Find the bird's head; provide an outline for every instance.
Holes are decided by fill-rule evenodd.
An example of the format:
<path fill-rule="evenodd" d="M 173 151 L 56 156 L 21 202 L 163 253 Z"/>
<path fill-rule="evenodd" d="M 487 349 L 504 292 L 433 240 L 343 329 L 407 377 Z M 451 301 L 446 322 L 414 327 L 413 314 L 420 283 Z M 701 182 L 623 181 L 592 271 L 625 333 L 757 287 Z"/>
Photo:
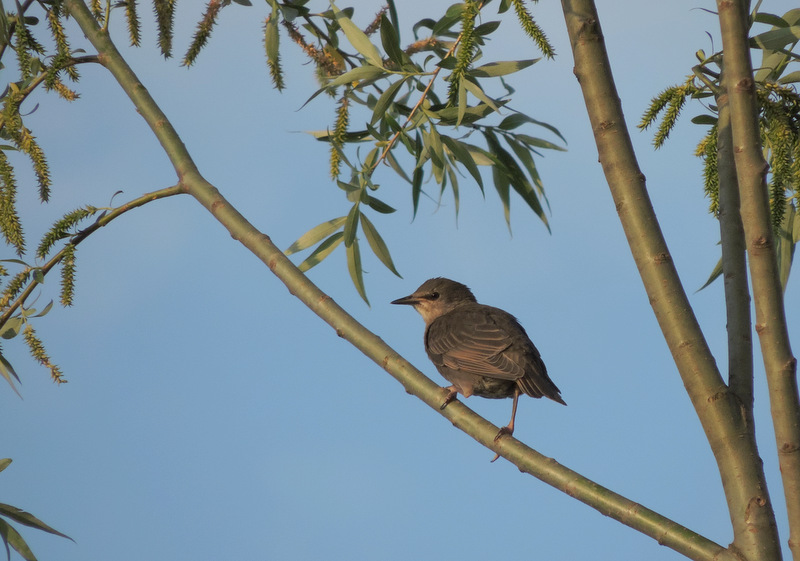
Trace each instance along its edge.
<path fill-rule="evenodd" d="M 394 304 L 412 305 L 420 313 L 426 324 L 446 313 L 463 304 L 476 302 L 475 297 L 467 286 L 452 280 L 440 277 L 427 280 L 411 295 L 390 302 Z"/>

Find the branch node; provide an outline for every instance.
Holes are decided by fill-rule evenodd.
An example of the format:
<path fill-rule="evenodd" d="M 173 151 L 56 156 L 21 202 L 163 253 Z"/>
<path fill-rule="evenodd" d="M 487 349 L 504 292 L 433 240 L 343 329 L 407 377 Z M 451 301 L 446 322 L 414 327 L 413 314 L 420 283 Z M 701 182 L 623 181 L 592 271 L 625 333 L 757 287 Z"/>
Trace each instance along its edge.
<path fill-rule="evenodd" d="M 671 256 L 668 252 L 660 252 L 654 256 L 653 261 L 656 265 L 660 265 L 665 263 L 669 263 L 672 261 Z"/>

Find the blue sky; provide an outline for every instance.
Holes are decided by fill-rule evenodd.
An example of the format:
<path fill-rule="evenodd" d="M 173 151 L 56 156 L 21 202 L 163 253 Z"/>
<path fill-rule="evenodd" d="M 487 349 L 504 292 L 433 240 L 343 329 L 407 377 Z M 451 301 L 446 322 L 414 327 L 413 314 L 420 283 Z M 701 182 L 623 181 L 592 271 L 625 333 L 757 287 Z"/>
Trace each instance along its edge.
<path fill-rule="evenodd" d="M 0 391 L 0 414 L 6 435 L 0 455 L 15 461 L 0 477 L 0 500 L 28 510 L 75 539 L 76 543 L 23 529 L 38 559 L 383 559 L 678 559 L 678 555 L 519 471 L 453 428 L 322 323 L 190 197 L 175 197 L 129 213 L 80 246 L 75 308 L 55 309 L 35 326 L 70 383 L 56 387 L 15 340 L 3 346 L 22 379 L 22 400 L 9 390 Z M 726 546 L 733 539 L 715 464 L 647 301 L 604 181 L 577 83 L 559 4 L 542 1 L 533 12 L 556 47 L 557 57 L 512 77 L 518 110 L 557 126 L 568 141 L 568 153 L 549 152 L 538 163 L 552 209 L 552 234 L 514 198 L 510 236 L 496 195 L 462 180 L 462 205 L 456 222 L 451 198 L 423 199 L 413 222 L 409 186 L 386 169 L 379 178 L 381 197 L 399 211 L 375 219 L 404 278 L 395 277 L 370 255 L 363 262 L 371 307 L 365 306 L 351 285 L 341 250 L 309 274 L 312 280 L 370 329 L 441 384 L 422 347 L 423 322 L 412 310 L 388 305 L 432 276 L 446 276 L 468 284 L 481 302 L 507 309 L 521 319 L 569 406 L 523 398 L 515 436 L 574 470 Z M 190 71 L 159 57 L 148 10 L 143 8 L 145 48 L 122 51 L 173 123 L 207 179 L 283 249 L 313 225 L 348 212 L 348 203 L 328 176 L 327 147 L 299 131 L 323 129 L 333 121 L 333 106 L 323 95 L 298 110 L 317 87 L 298 49 L 283 39 L 288 89 L 282 95 L 271 88 L 261 45 L 262 8 L 234 5 L 224 10 L 210 45 Z M 71 104 L 47 96 L 27 121 L 49 156 L 54 182 L 52 203 L 41 207 L 32 189 L 19 195 L 30 244 L 61 214 L 83 204 L 114 204 L 175 183 L 175 175 L 154 137 L 108 74 L 98 67 L 83 66 L 79 100 Z M 699 160 L 691 154 L 703 131 L 688 121 L 700 108 L 691 106 L 667 145 L 656 153 L 649 133 L 631 132 L 674 261 L 721 369 L 726 369 L 724 308 L 720 283 L 697 293 L 718 258 L 718 228 L 703 199 Z M 653 95 L 690 72 L 696 50 L 720 48 L 713 3 L 672 2 L 668 10 L 655 3 L 599 1 L 598 6 L 628 124 L 633 128 Z M 757 431 L 779 521 L 784 509 L 761 363 L 756 382 Z M 487 61 L 539 56 L 507 17 L 485 55 Z M 176 51 L 180 54 L 202 9 L 200 3 L 179 4 Z M 467 404 L 496 424 L 506 424 L 512 403 L 471 398 Z M 415 20 L 434 15 L 426 3 L 399 3 L 405 43 Z M 787 294 L 790 328 L 800 320 L 796 273 Z M 761 8 L 779 15 L 796 5 L 774 0 Z M 58 297 L 56 277 L 47 281 L 39 301 Z M 360 24 L 379 6 L 359 1 Z M 126 44 L 121 20 L 112 25 L 119 46 Z M 80 32 L 71 44 L 92 51 Z M 20 180 L 31 180 L 20 163 Z M 495 19 L 492 4 L 483 18 Z"/>

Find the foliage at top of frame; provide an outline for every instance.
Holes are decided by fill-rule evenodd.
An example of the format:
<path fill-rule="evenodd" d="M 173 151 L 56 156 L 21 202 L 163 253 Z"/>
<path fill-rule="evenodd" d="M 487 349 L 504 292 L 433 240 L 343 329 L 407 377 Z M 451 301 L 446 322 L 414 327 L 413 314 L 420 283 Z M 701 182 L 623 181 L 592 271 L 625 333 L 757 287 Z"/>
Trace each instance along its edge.
<path fill-rule="evenodd" d="M 534 158 L 543 150 L 563 150 L 563 146 L 519 130 L 522 126 L 538 126 L 563 141 L 557 129 L 508 107 L 513 90 L 505 81 L 506 76 L 530 66 L 540 59 L 480 63 L 486 43 L 502 22 L 483 20 L 488 2 L 471 0 L 451 5 L 439 19 L 423 18 L 412 27 L 414 41 L 402 43 L 394 2 L 389 2 L 362 28 L 354 23 L 354 8 L 341 8 L 332 1 L 328 10 L 312 14 L 307 1 L 284 2 L 270 1 L 271 11 L 264 24 L 264 40 L 268 67 L 276 89 L 284 88 L 285 79 L 279 56 L 282 32 L 313 62 L 321 86 L 306 103 L 324 94 L 337 102 L 332 127 L 310 134 L 330 145 L 330 173 L 350 203 L 350 212 L 312 228 L 285 251 L 289 255 L 314 247 L 299 267 L 308 271 L 344 243 L 348 269 L 359 294 L 366 301 L 358 233 L 362 233 L 371 251 L 392 272 L 399 275 L 387 246 L 366 212 L 389 213 L 396 211 L 374 195 L 380 189 L 376 171 L 387 166 L 410 185 L 412 208 L 416 215 L 426 182 L 438 188 L 427 195 L 440 200 L 449 187 L 457 214 L 459 207 L 459 179 L 466 176 L 484 190 L 481 167 L 490 167 L 493 183 L 503 205 L 505 219 L 510 228 L 511 192 L 515 192 L 549 229 L 545 209 L 548 204 Z M 513 7 L 520 25 L 547 57 L 553 57 L 553 49 L 521 0 L 505 0 L 497 5 L 499 15 Z M 497 98 L 488 92 L 484 82 L 495 81 L 505 93 Z M 350 145 L 362 146 L 362 150 L 348 151 Z"/>
<path fill-rule="evenodd" d="M 800 40 L 800 9 L 793 9 L 781 16 L 755 11 L 751 15 L 751 25 L 757 23 L 771 25 L 771 30 L 751 36 L 750 45 L 753 50 L 761 51 L 761 63 L 754 70 L 754 79 L 759 109 L 759 122 L 764 155 L 770 167 L 768 184 L 772 224 L 775 235 L 782 285 L 785 289 L 792 261 L 795 245 L 800 239 L 800 216 L 797 212 L 800 201 L 800 98 L 795 85 L 800 81 L 800 70 L 795 70 L 800 57 L 795 51 Z M 694 153 L 703 159 L 704 190 L 710 201 L 710 212 L 716 216 L 719 212 L 718 127 L 718 97 L 722 92 L 721 76 L 723 69 L 722 53 L 717 52 L 709 56 L 702 49 L 696 53 L 699 64 L 694 67 L 685 82 L 667 88 L 652 100 L 639 125 L 640 130 L 657 124 L 653 142 L 656 149 L 662 146 L 675 126 L 688 99 L 700 100 L 707 112 L 693 118 L 693 123 L 709 127 Z M 722 273 L 719 263 L 705 286 L 712 282 Z"/>

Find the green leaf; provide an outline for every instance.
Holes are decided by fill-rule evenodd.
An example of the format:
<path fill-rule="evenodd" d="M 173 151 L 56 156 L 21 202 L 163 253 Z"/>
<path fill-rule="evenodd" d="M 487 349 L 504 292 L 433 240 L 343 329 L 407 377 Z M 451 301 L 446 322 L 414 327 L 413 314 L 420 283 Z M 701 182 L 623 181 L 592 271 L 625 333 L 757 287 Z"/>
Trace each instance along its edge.
<path fill-rule="evenodd" d="M 312 268 L 328 257 L 343 240 L 343 232 L 336 232 L 320 244 L 298 267 L 300 271 L 305 272 Z"/>
<path fill-rule="evenodd" d="M 400 165 L 390 151 L 386 156 L 386 160 L 395 172 L 407 182 L 412 184 L 412 180 L 408 176 L 405 171 Z"/>
<path fill-rule="evenodd" d="M 402 67 L 405 62 L 405 54 L 400 45 L 398 33 L 385 13 L 381 15 L 380 34 L 382 45 L 389 59 L 395 63 L 398 67 Z"/>
<path fill-rule="evenodd" d="M 506 137 L 505 139 L 508 145 L 511 147 L 517 158 L 525 167 L 537 191 L 542 198 L 547 201 L 544 191 L 544 187 L 540 177 L 533 158 L 530 149 L 514 139 Z M 549 201 L 548 206 L 549 209 Z"/>
<path fill-rule="evenodd" d="M 0 516 L 4 516 L 21 524 L 55 535 L 72 540 L 70 537 L 56 530 L 43 522 L 31 514 L 25 511 L 7 504 L 0 503 Z"/>
<path fill-rule="evenodd" d="M 382 58 L 377 48 L 372 44 L 367 35 L 356 26 L 344 12 L 340 11 L 332 1 L 329 3 L 335 12 L 335 17 L 352 46 L 362 55 L 366 58 L 369 63 L 375 67 L 382 68 L 383 66 Z"/>
<path fill-rule="evenodd" d="M 488 63 L 470 70 L 469 74 L 476 77 L 494 77 L 507 75 L 518 71 L 528 67 L 542 59 L 540 58 L 517 61 L 500 61 Z"/>
<path fill-rule="evenodd" d="M 800 220 L 793 205 L 791 203 L 791 199 L 787 199 L 786 206 L 783 219 L 776 237 L 776 251 L 781 285 L 784 292 L 786 288 L 790 272 L 792 265 L 796 242 L 792 232 L 800 230 Z"/>
<path fill-rule="evenodd" d="M 396 209 L 392 207 L 384 202 L 367 194 L 365 202 L 369 207 L 378 212 L 382 214 L 390 214 L 396 212 Z"/>
<path fill-rule="evenodd" d="M 361 225 L 368 242 L 373 252 L 387 268 L 400 278 L 403 278 L 396 269 L 387 246 L 375 227 L 365 214 L 361 212 Z"/>
<path fill-rule="evenodd" d="M 384 117 L 389 107 L 392 103 L 401 86 L 406 82 L 407 78 L 402 78 L 393 83 L 385 90 L 376 103 L 374 109 L 370 125 L 373 125 Z"/>
<path fill-rule="evenodd" d="M 450 126 L 454 126 L 458 124 L 472 124 L 490 114 L 495 112 L 494 108 L 484 103 L 474 106 L 464 108 L 463 115 L 459 115 L 460 107 L 447 107 L 434 112 L 428 112 L 433 116 L 439 118 L 439 124 Z M 503 101 L 496 104 L 501 107 L 507 103 L 507 101 Z"/>
<path fill-rule="evenodd" d="M 800 40 L 800 26 L 795 25 L 790 27 L 772 30 L 762 33 L 750 38 L 750 46 L 756 48 L 767 50 L 780 50 L 790 43 L 794 43 Z"/>
<path fill-rule="evenodd" d="M 462 143 L 468 150 L 473 159 L 477 165 L 482 166 L 490 166 L 494 165 L 495 161 L 487 151 L 477 146 L 466 143 Z"/>
<path fill-rule="evenodd" d="M 462 82 L 459 82 L 457 96 L 457 119 L 455 125 L 457 127 L 462 124 L 468 108 L 467 91 Z"/>
<path fill-rule="evenodd" d="M 691 119 L 691 123 L 702 125 L 710 125 L 712 126 L 716 124 L 718 120 L 716 117 L 710 115 L 702 114 Z"/>
<path fill-rule="evenodd" d="M 308 231 L 304 234 L 296 241 L 284 252 L 287 256 L 310 247 L 340 228 L 345 222 L 348 217 L 338 217 L 322 223 Z"/>
<path fill-rule="evenodd" d="M 326 90 L 342 85 L 352 83 L 356 83 L 373 80 L 385 74 L 385 71 L 380 68 L 370 65 L 365 65 L 353 69 L 337 77 L 318 90 L 305 102 L 301 108 L 308 104 L 313 99 Z"/>
<path fill-rule="evenodd" d="M 519 134 L 514 137 L 529 146 L 534 147 L 545 149 L 555 150 L 560 151 L 566 151 L 566 148 L 562 147 L 551 142 L 546 140 L 531 136 L 523 134 Z"/>
<path fill-rule="evenodd" d="M 553 133 L 566 143 L 566 140 L 557 128 L 549 124 L 532 118 L 522 113 L 515 113 L 510 115 L 503 120 L 498 127 L 504 130 L 511 130 L 518 127 L 523 124 L 526 123 L 534 124 L 542 127 L 552 132 Z"/>
<path fill-rule="evenodd" d="M 422 190 L 422 182 L 424 175 L 424 171 L 422 167 L 416 167 L 412 176 L 412 201 L 413 211 L 412 218 L 415 217 L 418 209 L 420 195 Z"/>
<path fill-rule="evenodd" d="M 45 316 L 51 309 L 52 308 L 54 303 L 52 299 L 45 307 L 42 311 L 37 314 L 32 316 L 32 317 L 36 318 Z"/>
<path fill-rule="evenodd" d="M 5 459 L 0 459 L 0 473 L 4 470 L 12 463 L 12 459 L 10 458 L 3 458 Z"/>
<path fill-rule="evenodd" d="M 499 26 L 501 22 L 499 21 L 489 21 L 478 26 L 476 26 L 472 33 L 479 36 L 485 36 L 489 35 L 495 31 Z"/>
<path fill-rule="evenodd" d="M 704 289 L 710 285 L 718 278 L 722 275 L 722 259 L 720 258 L 711 273 L 708 279 L 703 286 L 698 289 L 698 292 Z"/>
<path fill-rule="evenodd" d="M 501 166 L 492 166 L 493 183 L 503 205 L 504 216 L 510 233 L 511 230 L 510 217 L 510 183 L 507 175 L 501 171 Z"/>
<path fill-rule="evenodd" d="M 496 112 L 499 112 L 499 109 L 493 100 L 487 96 L 479 85 L 468 78 L 464 78 L 461 82 L 467 90 L 480 100 L 490 107 Z"/>
<path fill-rule="evenodd" d="M 0 329 L 0 337 L 7 339 L 11 339 L 17 336 L 24 322 L 22 318 L 18 317 L 13 317 L 8 319 L 4 325 Z"/>
<path fill-rule="evenodd" d="M 359 131 L 348 131 L 343 136 L 343 143 L 350 143 L 372 141 L 374 139 L 368 130 L 361 130 Z M 326 130 L 322 131 L 303 131 L 312 136 L 317 140 L 326 142 L 330 142 L 332 136 L 330 130 Z"/>
<path fill-rule="evenodd" d="M 480 172 L 468 148 L 461 142 L 450 137 L 442 135 L 442 140 L 450 152 L 457 161 L 462 164 L 478 184 L 483 192 L 483 184 Z"/>
<path fill-rule="evenodd" d="M 344 232 L 344 241 L 346 246 L 349 247 L 353 244 L 356 236 L 360 211 L 358 202 L 355 203 L 351 209 L 346 219 L 343 232 Z"/>
<path fill-rule="evenodd" d="M 784 84 L 795 83 L 800 82 L 800 71 L 794 71 L 784 76 L 779 79 L 779 83 Z"/>
<path fill-rule="evenodd" d="M 0 536 L 6 545 L 9 559 L 10 559 L 10 552 L 8 552 L 8 544 L 12 547 L 27 561 L 38 561 L 20 534 L 9 524 L 0 518 Z"/>
<path fill-rule="evenodd" d="M 776 15 L 764 12 L 759 12 L 755 14 L 754 21 L 760 23 L 771 25 L 777 27 L 787 27 L 788 23 L 782 18 Z"/>
<path fill-rule="evenodd" d="M 14 379 L 20 384 L 20 379 L 14 370 L 12 366 L 0 352 L 0 373 L 14 391 L 20 398 L 22 397 L 20 393 L 15 384 Z"/>
<path fill-rule="evenodd" d="M 550 231 L 549 224 L 536 192 L 513 156 L 502 147 L 494 134 L 486 130 L 484 134 L 491 153 L 498 159 L 502 166 L 495 166 L 502 173 L 507 176 L 507 179 L 511 186 L 522 198 L 540 219 Z"/>
<path fill-rule="evenodd" d="M 354 240 L 352 244 L 346 248 L 348 269 L 352 280 L 359 294 L 365 302 L 369 305 L 369 302 L 366 294 L 363 277 L 363 271 L 361 265 L 361 260 L 359 246 L 357 240 Z"/>

